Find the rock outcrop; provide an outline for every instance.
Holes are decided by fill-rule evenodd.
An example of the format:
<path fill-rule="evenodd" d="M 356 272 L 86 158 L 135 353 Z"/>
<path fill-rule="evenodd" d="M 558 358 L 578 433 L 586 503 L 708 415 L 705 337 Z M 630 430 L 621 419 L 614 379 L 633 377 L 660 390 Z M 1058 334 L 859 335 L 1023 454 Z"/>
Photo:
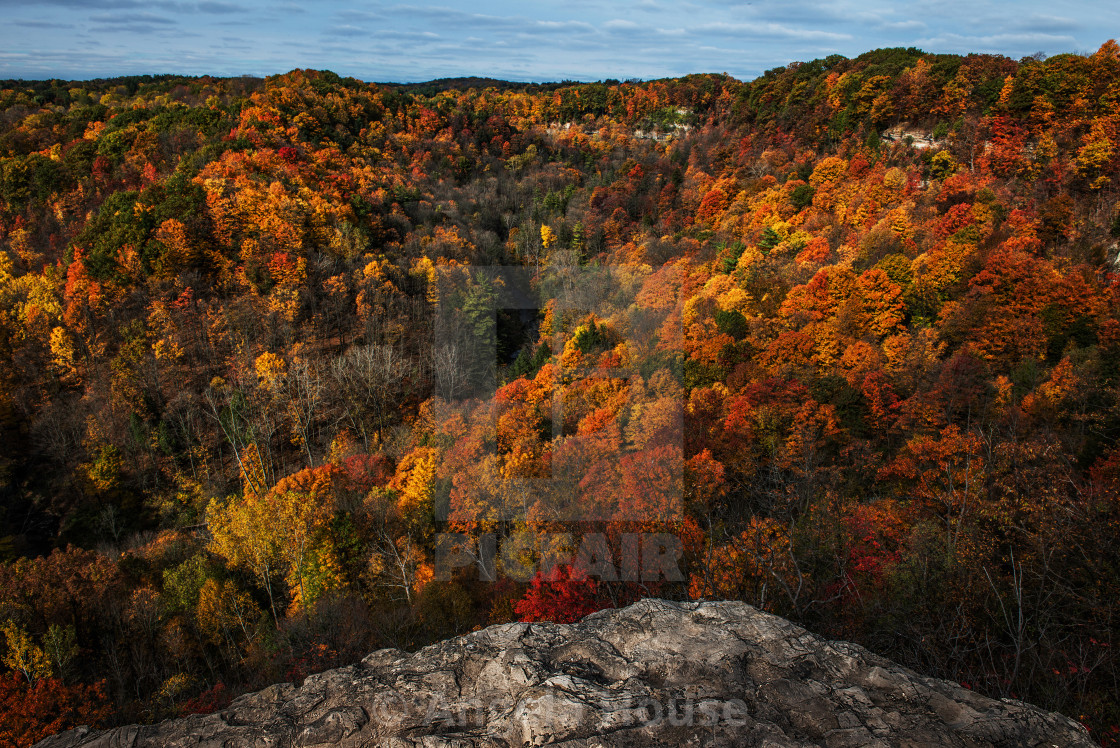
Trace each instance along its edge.
<path fill-rule="evenodd" d="M 677 603 L 648 599 L 624 609 L 599 612 L 574 625 L 516 623 L 494 626 L 408 654 L 397 650 L 379 650 L 357 664 L 307 677 L 301 685 L 282 684 L 240 697 L 221 713 L 98 732 L 82 728 L 41 741 L 40 748 L 175 746 L 315 746 L 460 747 L 489 745 L 634 746 L 642 745 L 864 748 L 871 746 L 1065 748 L 1094 745 L 1082 727 L 1068 718 L 1015 701 L 987 699 L 949 682 L 923 677 L 851 643 L 826 641 L 785 620 L 736 602 Z"/>
<path fill-rule="evenodd" d="M 880 140 L 885 143 L 892 143 L 898 141 L 907 142 L 912 148 L 920 150 L 927 149 L 935 146 L 938 142 L 931 133 L 923 130 L 911 129 L 904 124 L 890 128 L 880 134 Z"/>

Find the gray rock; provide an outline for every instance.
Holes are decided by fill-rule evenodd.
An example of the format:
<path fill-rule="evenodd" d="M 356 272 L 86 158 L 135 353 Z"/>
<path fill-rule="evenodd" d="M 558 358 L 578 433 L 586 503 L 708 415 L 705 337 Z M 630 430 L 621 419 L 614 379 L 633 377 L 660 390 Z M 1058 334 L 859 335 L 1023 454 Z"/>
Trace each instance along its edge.
<path fill-rule="evenodd" d="M 738 602 L 678 603 L 647 599 L 625 609 L 600 612 L 572 625 L 518 623 L 494 626 L 408 654 L 393 649 L 375 652 L 356 665 L 309 676 L 301 685 L 283 684 L 240 697 L 221 713 L 99 732 L 82 728 L 48 738 L 38 748 L 142 748 L 146 746 L 294 747 L 299 746 L 384 746 L 388 748 L 554 745 L 585 748 L 644 745 L 863 748 L 896 746 L 908 748 L 1061 747 L 1094 746 L 1083 727 L 1068 718 L 1015 701 L 988 699 L 949 682 L 923 677 L 851 643 L 826 641 L 787 621 Z"/>

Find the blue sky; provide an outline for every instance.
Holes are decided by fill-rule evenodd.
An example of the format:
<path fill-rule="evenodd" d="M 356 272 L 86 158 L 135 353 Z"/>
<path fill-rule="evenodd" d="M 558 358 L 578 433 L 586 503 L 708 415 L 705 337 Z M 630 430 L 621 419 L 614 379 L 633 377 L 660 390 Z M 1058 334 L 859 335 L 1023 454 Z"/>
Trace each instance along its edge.
<path fill-rule="evenodd" d="M 484 2 L 397 3 L 362 0 L 322 0 L 317 3 L 257 0 L 0 0 L 0 78 L 82 78 L 150 73 L 268 75 L 298 67 L 326 69 L 365 80 L 402 82 L 471 75 L 523 80 L 659 78 L 697 72 L 725 72 L 746 81 L 775 66 L 839 53 L 850 57 L 877 47 L 915 46 L 931 52 L 989 52 L 1018 58 L 1035 53 L 1092 52 L 1110 36 L 1120 35 L 1120 4 L 1108 2 L 953 0 L 902 2 L 887 0 L 779 0 L 670 2 L 666 0 L 539 0 Z"/>

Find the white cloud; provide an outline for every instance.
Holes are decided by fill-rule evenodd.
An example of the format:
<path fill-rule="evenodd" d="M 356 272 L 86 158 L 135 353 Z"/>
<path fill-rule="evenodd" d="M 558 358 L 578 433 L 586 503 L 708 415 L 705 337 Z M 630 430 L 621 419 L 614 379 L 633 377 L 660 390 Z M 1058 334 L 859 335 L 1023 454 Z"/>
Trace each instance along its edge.
<path fill-rule="evenodd" d="M 832 32 L 809 28 L 799 28 L 786 25 L 767 22 L 745 23 L 714 22 L 691 27 L 688 31 L 699 34 L 719 34 L 771 38 L 841 41 L 851 39 L 851 34 Z"/>
<path fill-rule="evenodd" d="M 906 20 L 908 21 L 888 22 L 881 22 L 877 24 L 877 28 L 884 31 L 893 32 L 923 31 L 928 28 L 927 24 L 921 21 L 915 20 Z"/>
<path fill-rule="evenodd" d="M 1071 51 L 1077 47 L 1077 42 L 1072 36 L 1041 33 L 1007 33 L 983 35 L 968 35 L 952 33 L 943 33 L 938 35 L 916 40 L 915 44 L 930 51 L 962 53 L 980 52 L 985 53 L 997 53 L 1013 56 L 1028 54 L 1036 50 L 1043 50 L 1050 54 Z"/>

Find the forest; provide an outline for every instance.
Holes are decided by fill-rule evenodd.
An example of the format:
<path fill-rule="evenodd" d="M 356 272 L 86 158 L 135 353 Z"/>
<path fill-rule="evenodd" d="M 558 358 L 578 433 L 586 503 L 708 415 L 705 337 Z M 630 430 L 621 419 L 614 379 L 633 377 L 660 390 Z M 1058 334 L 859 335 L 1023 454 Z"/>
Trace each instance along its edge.
<path fill-rule="evenodd" d="M 394 87 L 303 69 L 265 79 L 152 76 L 87 81 L 0 81 L 0 746 L 24 746 L 77 724 L 116 725 L 219 710 L 238 694 L 355 661 L 379 647 L 415 648 L 498 621 L 568 620 L 645 597 L 738 599 L 987 695 L 1020 699 L 1078 718 L 1103 746 L 1120 746 L 1120 114 L 1120 46 L 1109 40 L 1095 54 L 1021 58 L 887 49 L 778 67 L 750 83 L 715 74 L 664 80 L 531 85 L 470 78 Z M 639 537 L 674 537 L 680 575 L 635 575 L 628 559 Z M 459 556 L 500 546 L 495 570 L 446 562 L 449 541 Z"/>

